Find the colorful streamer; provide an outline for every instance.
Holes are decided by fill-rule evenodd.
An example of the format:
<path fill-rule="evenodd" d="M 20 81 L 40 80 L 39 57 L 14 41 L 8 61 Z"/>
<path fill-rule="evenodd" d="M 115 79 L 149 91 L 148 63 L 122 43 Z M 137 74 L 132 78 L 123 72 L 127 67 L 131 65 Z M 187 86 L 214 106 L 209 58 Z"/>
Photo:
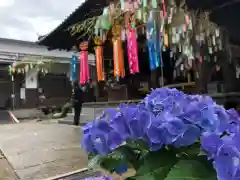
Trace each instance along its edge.
<path fill-rule="evenodd" d="M 101 37 L 96 37 L 95 40 L 96 48 L 95 46 L 96 61 L 97 77 L 98 81 L 103 81 L 105 80 L 104 73 L 104 68 L 103 53 L 103 41 L 99 38 Z"/>
<path fill-rule="evenodd" d="M 138 54 L 137 46 L 136 33 L 136 29 L 131 27 L 129 24 L 129 32 L 127 44 L 128 48 L 128 57 L 130 72 L 130 74 L 134 74 L 139 72 Z"/>
<path fill-rule="evenodd" d="M 166 19 L 167 14 L 165 1 L 166 0 L 162 0 L 163 8 L 163 17 L 165 17 Z"/>
<path fill-rule="evenodd" d="M 150 17 L 147 25 L 148 43 L 149 56 L 150 62 L 150 69 L 153 70 L 159 67 L 161 62 L 161 50 L 160 39 L 161 41 L 160 35 L 160 31 L 159 31 L 156 23 L 154 19 L 153 18 L 153 12 L 150 12 Z"/>
<path fill-rule="evenodd" d="M 123 78 L 125 75 L 124 63 L 123 54 L 122 43 L 120 39 L 114 39 L 113 42 L 114 59 L 114 76 L 118 78 L 121 77 Z"/>
<path fill-rule="evenodd" d="M 152 0 L 152 8 L 156 9 L 157 7 L 157 0 Z"/>
<path fill-rule="evenodd" d="M 143 8 L 147 8 L 148 2 L 148 0 L 143 0 L 142 5 L 143 3 Z"/>
<path fill-rule="evenodd" d="M 126 10 L 125 9 L 125 4 L 124 0 L 120 0 L 121 8 L 122 11 Z"/>
<path fill-rule="evenodd" d="M 124 77 L 125 75 L 124 63 L 123 52 L 121 37 L 121 27 L 120 25 L 116 25 L 112 28 L 113 38 L 113 44 L 114 62 L 114 76 L 118 78 L 120 77 Z"/>
<path fill-rule="evenodd" d="M 76 62 L 77 58 L 76 55 L 72 55 L 71 64 L 71 77 L 72 81 L 75 81 L 76 79 Z"/>
<path fill-rule="evenodd" d="M 88 53 L 87 51 L 88 47 L 88 43 L 86 42 L 84 42 L 80 44 L 80 50 L 81 48 L 80 57 L 80 84 L 84 85 L 85 84 L 89 81 L 90 78 L 89 73 L 88 58 Z"/>

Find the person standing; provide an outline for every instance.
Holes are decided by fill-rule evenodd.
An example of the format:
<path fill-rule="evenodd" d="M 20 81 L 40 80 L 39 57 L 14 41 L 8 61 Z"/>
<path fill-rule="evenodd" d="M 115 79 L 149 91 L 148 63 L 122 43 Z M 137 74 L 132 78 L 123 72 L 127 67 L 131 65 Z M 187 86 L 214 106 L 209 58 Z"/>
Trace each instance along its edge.
<path fill-rule="evenodd" d="M 73 103 L 74 109 L 74 125 L 78 126 L 80 121 L 80 117 L 82 108 L 83 98 L 83 92 L 79 85 L 78 81 L 75 81 L 73 85 L 74 85 Z"/>
<path fill-rule="evenodd" d="M 96 99 L 95 96 L 94 88 L 92 79 L 89 80 L 88 89 L 88 98 L 89 96 L 88 100 L 91 102 L 95 102 Z"/>

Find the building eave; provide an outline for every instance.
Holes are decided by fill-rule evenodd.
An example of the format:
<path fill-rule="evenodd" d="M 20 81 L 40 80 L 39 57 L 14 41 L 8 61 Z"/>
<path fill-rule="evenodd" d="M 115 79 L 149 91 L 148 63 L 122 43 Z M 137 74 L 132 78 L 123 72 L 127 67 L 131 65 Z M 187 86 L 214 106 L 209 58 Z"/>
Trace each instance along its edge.
<path fill-rule="evenodd" d="M 103 9 L 107 4 L 105 0 L 98 0 L 96 3 L 96 0 L 86 0 L 86 1 L 82 3 L 79 7 L 76 8 L 74 12 L 69 15 L 61 24 L 47 35 L 43 37 L 38 41 L 37 40 L 37 44 L 47 46 L 51 49 L 63 49 L 70 50 L 78 41 L 77 37 L 75 36 L 76 37 L 71 36 L 69 31 L 68 30 L 69 27 L 77 23 L 82 22 L 88 18 L 90 18 L 96 16 L 101 15 Z M 64 44 L 60 44 L 63 43 L 64 41 Z"/>
<path fill-rule="evenodd" d="M 100 15 L 102 12 L 103 8 L 107 6 L 109 2 L 105 0 L 98 0 L 96 3 L 96 0 L 87 0 L 83 3 L 72 13 L 55 29 L 36 43 L 47 46 L 50 49 L 60 49 L 69 50 L 76 45 L 81 41 L 77 38 L 80 36 L 71 36 L 67 30 L 70 26 L 83 21 L 88 18 Z M 211 19 L 219 25 L 225 27 L 229 29 L 230 39 L 235 44 L 240 44 L 240 36 L 234 32 L 240 30 L 240 26 L 235 23 L 232 19 L 225 21 L 229 18 L 226 16 L 232 16 L 239 17 L 233 14 L 240 13 L 234 9 L 240 7 L 240 3 L 231 4 L 231 2 L 235 2 L 235 0 L 211 0 L 213 1 L 205 0 L 200 1 L 198 0 L 186 0 L 186 3 L 189 9 L 200 9 L 210 11 L 215 9 L 213 14 L 211 15 Z M 232 5 L 218 9 L 220 7 L 227 2 Z M 230 9 L 234 10 L 234 12 Z"/>

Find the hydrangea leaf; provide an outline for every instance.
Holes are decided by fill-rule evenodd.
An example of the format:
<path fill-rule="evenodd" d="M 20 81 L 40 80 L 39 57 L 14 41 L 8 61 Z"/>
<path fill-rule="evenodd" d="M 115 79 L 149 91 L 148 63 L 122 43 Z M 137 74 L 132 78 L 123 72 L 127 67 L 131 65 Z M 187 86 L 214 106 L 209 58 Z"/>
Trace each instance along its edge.
<path fill-rule="evenodd" d="M 102 168 L 111 172 L 116 170 L 117 169 L 124 167 L 129 165 L 133 167 L 134 169 L 138 169 L 141 164 L 141 163 L 138 157 L 139 155 L 139 153 L 130 148 L 129 147 L 128 145 L 124 145 L 120 147 L 113 152 L 105 156 L 101 156 L 100 158 L 92 159 L 94 161 L 98 160 L 98 162 Z"/>
<path fill-rule="evenodd" d="M 148 151 L 149 149 L 147 145 L 144 141 L 140 140 L 134 140 L 136 141 L 131 140 L 127 140 L 127 144 L 130 148 L 135 149 L 141 151 Z"/>
<path fill-rule="evenodd" d="M 100 167 L 100 163 L 102 159 L 103 158 L 99 155 L 97 155 L 95 156 L 90 159 L 89 158 L 88 164 L 88 168 L 91 169 L 95 169 Z"/>
<path fill-rule="evenodd" d="M 189 179 L 194 180 L 217 180 L 216 175 L 213 169 L 206 167 L 205 164 L 200 161 L 194 160 L 180 160 L 179 162 L 174 165 L 174 166 L 170 171 L 167 176 L 164 180 L 185 180 Z"/>
<path fill-rule="evenodd" d="M 201 155 L 200 143 L 196 143 L 190 146 L 180 148 L 174 149 L 176 150 L 176 154 L 182 157 L 195 157 L 199 155 Z"/>
<path fill-rule="evenodd" d="M 144 161 L 141 167 L 137 170 L 136 175 L 134 178 L 137 180 L 151 180 L 151 179 L 155 180 L 160 179 L 164 179 L 167 175 L 171 169 L 177 161 L 177 159 L 175 153 L 172 151 L 164 149 L 160 150 L 162 151 L 154 152 L 149 152 L 144 159 Z"/>
<path fill-rule="evenodd" d="M 123 151 L 119 150 L 115 150 L 115 151 L 111 153 L 106 156 L 101 158 L 100 165 L 103 169 L 110 171 L 111 171 L 115 168 L 118 168 L 125 164 L 128 164 L 128 160 L 126 156 Z"/>

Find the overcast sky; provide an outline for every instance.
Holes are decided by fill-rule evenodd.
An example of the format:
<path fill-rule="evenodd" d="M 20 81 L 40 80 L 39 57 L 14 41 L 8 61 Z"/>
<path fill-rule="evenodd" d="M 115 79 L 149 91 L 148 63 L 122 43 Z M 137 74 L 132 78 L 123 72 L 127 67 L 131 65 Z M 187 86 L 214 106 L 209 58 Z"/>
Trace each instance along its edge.
<path fill-rule="evenodd" d="M 44 35 L 50 32 L 56 27 L 71 13 L 80 5 L 83 0 L 0 0 L 0 37 L 5 38 L 17 39 L 19 40 L 36 41 L 38 36 L 39 35 Z"/>

